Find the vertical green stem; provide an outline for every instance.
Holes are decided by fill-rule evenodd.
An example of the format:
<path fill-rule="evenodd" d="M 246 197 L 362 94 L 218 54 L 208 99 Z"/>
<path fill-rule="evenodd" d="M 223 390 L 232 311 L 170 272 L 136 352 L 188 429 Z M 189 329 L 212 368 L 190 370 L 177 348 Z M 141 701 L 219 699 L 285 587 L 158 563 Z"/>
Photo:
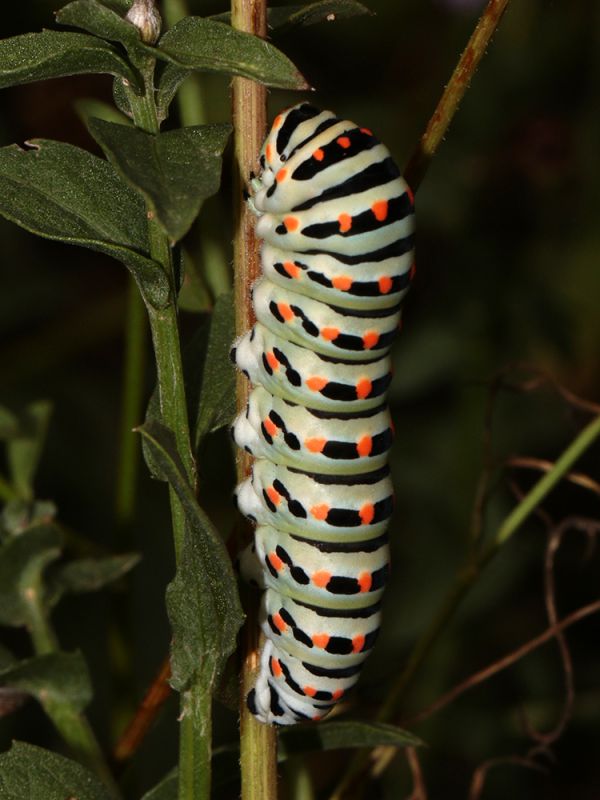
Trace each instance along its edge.
<path fill-rule="evenodd" d="M 257 171 L 257 158 L 266 133 L 266 91 L 264 87 L 246 79 L 235 78 L 233 82 L 233 107 L 235 162 L 234 172 L 235 180 L 234 195 L 237 199 L 234 241 L 234 289 L 236 313 L 236 330 L 239 335 L 247 331 L 253 322 L 253 314 L 249 288 L 260 273 L 259 243 L 255 235 L 254 221 L 246 203 L 242 202 L 243 191 L 252 171 Z M 254 608 L 249 608 L 244 635 L 240 711 L 240 731 L 242 796 L 243 800 L 273 800 L 277 795 L 276 729 L 257 722 L 246 707 L 245 698 L 254 681 L 258 667 L 258 628 Z M 259 36 L 266 37 L 266 0 L 232 0 L 232 27 Z M 245 407 L 248 395 L 248 382 L 239 374 L 237 389 L 238 410 Z M 245 453 L 238 452 L 237 477 L 242 481 L 249 473 L 251 462 Z"/>
<path fill-rule="evenodd" d="M 189 482 L 195 489 L 196 481 L 195 463 L 192 452 L 178 328 L 175 278 L 171 247 L 166 234 L 155 218 L 152 208 L 148 207 L 148 238 L 152 258 L 163 266 L 172 287 L 170 303 L 163 309 L 148 307 L 148 311 L 156 362 L 161 414 L 164 424 L 173 431 L 177 447 Z M 181 696 L 181 711 L 178 794 L 179 800 L 206 800 L 210 797 L 211 723 L 211 702 L 210 693 L 199 681 Z M 129 97 L 136 126 L 149 133 L 158 134 L 159 127 L 154 96 L 153 78 L 155 61 L 147 63 L 142 70 L 145 78 L 146 88 L 143 97 L 137 97 L 131 92 Z M 184 511 L 175 493 L 171 488 L 170 495 L 174 545 L 177 565 L 180 561 L 185 531 Z"/>

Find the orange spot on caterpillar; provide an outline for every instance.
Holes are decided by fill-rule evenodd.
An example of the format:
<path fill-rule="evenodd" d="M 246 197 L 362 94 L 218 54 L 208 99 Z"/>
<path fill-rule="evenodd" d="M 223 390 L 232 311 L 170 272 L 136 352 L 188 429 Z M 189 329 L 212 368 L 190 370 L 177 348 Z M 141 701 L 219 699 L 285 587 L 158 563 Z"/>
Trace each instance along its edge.
<path fill-rule="evenodd" d="M 414 194 L 410 187 L 407 184 L 406 191 L 408 195 L 411 205 L 414 205 Z"/>
<path fill-rule="evenodd" d="M 279 613 L 275 613 L 272 617 L 273 622 L 276 627 L 280 632 L 284 632 L 287 628 L 286 624 L 282 618 Z"/>
<path fill-rule="evenodd" d="M 272 420 L 268 417 L 264 419 L 263 424 L 268 434 L 273 437 L 277 434 L 278 428 Z"/>
<path fill-rule="evenodd" d="M 358 635 L 352 638 L 353 652 L 357 653 L 361 652 L 364 646 L 365 641 L 365 637 L 361 635 Z"/>
<path fill-rule="evenodd" d="M 344 691 L 340 689 L 339 690 L 335 690 L 332 694 L 332 699 L 334 700 L 338 700 L 344 695 Z"/>
<path fill-rule="evenodd" d="M 272 146 L 269 142 L 266 146 L 265 150 L 266 160 L 270 162 L 272 158 Z"/>
<path fill-rule="evenodd" d="M 375 217 L 379 222 L 383 222 L 387 218 L 388 212 L 388 200 L 380 200 L 372 204 L 371 209 Z"/>
<path fill-rule="evenodd" d="M 314 697 L 316 694 L 317 690 L 313 687 L 309 686 L 304 686 L 303 689 L 304 694 L 310 697 Z"/>
<path fill-rule="evenodd" d="M 356 391 L 358 399 L 364 399 L 368 397 L 372 390 L 372 384 L 370 380 L 366 378 L 359 380 L 356 386 Z"/>
<path fill-rule="evenodd" d="M 288 216 L 284 218 L 283 223 L 285 227 L 287 232 L 293 232 L 297 230 L 299 226 L 299 222 L 297 218 L 292 216 Z"/>
<path fill-rule="evenodd" d="M 336 141 L 337 144 L 344 149 L 346 149 L 350 147 L 351 146 L 351 142 L 348 136 L 340 136 Z"/>
<path fill-rule="evenodd" d="M 373 134 L 371 130 L 367 128 L 360 128 L 360 132 L 364 134 L 369 136 L 373 136 Z"/>
<path fill-rule="evenodd" d="M 372 448 L 372 439 L 369 435 L 365 435 L 358 441 L 357 446 L 357 451 L 360 457 L 364 457 L 368 456 L 371 452 Z"/>
<path fill-rule="evenodd" d="M 341 291 L 347 291 L 351 286 L 353 281 L 350 277 L 346 276 L 338 276 L 332 279 L 332 285 L 337 289 Z"/>
<path fill-rule="evenodd" d="M 352 225 L 352 216 L 346 213 L 341 213 L 338 218 L 338 220 L 340 227 L 340 232 L 343 233 L 347 232 L 351 229 Z"/>
<path fill-rule="evenodd" d="M 281 571 L 284 567 L 284 563 L 274 551 L 268 554 L 268 558 L 271 564 L 277 571 Z"/>
<path fill-rule="evenodd" d="M 282 122 L 283 118 L 283 114 L 278 114 L 275 118 L 273 122 L 273 128 L 276 128 L 280 126 Z"/>
<path fill-rule="evenodd" d="M 295 317 L 294 313 L 289 305 L 284 303 L 278 303 L 277 308 L 280 314 L 287 323 Z"/>
<path fill-rule="evenodd" d="M 409 279 L 411 282 L 414 278 L 416 271 L 416 265 L 417 264 L 413 263 L 410 269 L 409 274 Z"/>
<path fill-rule="evenodd" d="M 393 283 L 391 277 L 384 276 L 379 279 L 378 283 L 381 294 L 387 294 L 391 290 Z"/>
<path fill-rule="evenodd" d="M 331 573 L 323 570 L 313 573 L 312 578 L 312 582 L 317 586 L 321 588 L 325 588 L 329 582 L 331 578 Z"/>
<path fill-rule="evenodd" d="M 328 381 L 326 379 L 319 377 L 315 376 L 307 379 L 306 383 L 310 390 L 315 391 L 315 392 L 320 391 L 327 385 Z"/>
<path fill-rule="evenodd" d="M 311 452 L 320 453 L 324 448 L 327 442 L 326 438 L 313 438 L 307 439 L 304 443 L 306 448 Z"/>
<path fill-rule="evenodd" d="M 279 368 L 280 364 L 279 360 L 277 358 L 272 351 L 266 353 L 266 358 L 269 365 L 274 372 Z"/>
<path fill-rule="evenodd" d="M 321 504 L 319 505 L 313 506 L 310 510 L 311 515 L 316 519 L 321 520 L 325 520 L 328 514 L 329 510 L 329 506 L 325 504 Z"/>
<path fill-rule="evenodd" d="M 281 501 L 281 496 L 273 486 L 270 486 L 266 491 L 269 498 L 274 505 L 278 505 Z"/>
<path fill-rule="evenodd" d="M 364 348 L 368 350 L 374 347 L 378 342 L 380 337 L 378 332 L 373 331 L 368 331 L 362 336 Z"/>
<path fill-rule="evenodd" d="M 285 271 L 290 277 L 294 278 L 298 278 L 301 272 L 301 268 L 297 267 L 295 263 L 290 261 L 283 262 L 283 267 Z"/>
<path fill-rule="evenodd" d="M 321 329 L 321 336 L 325 339 L 331 341 L 335 340 L 340 334 L 339 329 L 331 327 Z"/>
<path fill-rule="evenodd" d="M 287 169 L 283 168 L 281 168 L 278 172 L 276 176 L 276 181 L 279 183 L 286 179 L 287 173 Z"/>
<path fill-rule="evenodd" d="M 325 155 L 323 149 L 319 148 L 313 152 L 313 158 L 319 162 L 323 160 Z"/>
<path fill-rule="evenodd" d="M 330 640 L 330 636 L 324 632 L 320 634 L 316 634 L 312 636 L 312 641 L 315 646 L 322 649 L 325 649 Z"/>
<path fill-rule="evenodd" d="M 273 673 L 275 677 L 281 677 L 283 671 L 282 670 L 279 660 L 275 659 L 276 658 L 271 658 L 271 665 Z"/>
<path fill-rule="evenodd" d="M 319 721 L 322 717 L 320 714 L 317 714 L 312 717 L 312 721 L 316 721 L 315 722 Z"/>
<path fill-rule="evenodd" d="M 359 515 L 363 524 L 367 525 L 371 523 L 374 517 L 375 513 L 375 509 L 373 504 L 367 503 L 360 508 Z"/>
<path fill-rule="evenodd" d="M 370 590 L 372 583 L 372 574 L 368 572 L 364 572 L 359 575 L 357 580 L 360 587 L 360 592 L 363 593 L 367 592 Z"/>

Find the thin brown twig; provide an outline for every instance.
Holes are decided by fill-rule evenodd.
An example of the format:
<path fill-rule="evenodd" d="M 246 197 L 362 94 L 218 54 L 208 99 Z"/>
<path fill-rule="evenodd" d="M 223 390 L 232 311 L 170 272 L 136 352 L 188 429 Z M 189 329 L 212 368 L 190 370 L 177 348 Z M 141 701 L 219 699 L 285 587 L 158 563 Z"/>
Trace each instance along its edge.
<path fill-rule="evenodd" d="M 413 782 L 413 788 L 411 793 L 407 800 L 427 800 L 427 792 L 421 767 L 416 748 L 408 746 L 405 750 L 406 759 L 410 770 Z"/>
<path fill-rule="evenodd" d="M 167 656 L 137 710 L 133 718 L 118 742 L 114 750 L 113 757 L 116 762 L 121 763 L 128 761 L 135 753 L 148 732 L 171 691 L 171 687 L 168 682 L 170 677 L 170 660 Z"/>
<path fill-rule="evenodd" d="M 482 683 L 515 663 L 545 643 L 570 626 L 593 614 L 600 612 L 600 599 L 578 609 L 544 631 L 515 650 L 481 670 L 475 673 L 445 693 L 434 702 L 420 712 L 404 720 L 402 724 L 411 726 L 428 718 L 442 709 L 470 689 Z"/>
<path fill-rule="evenodd" d="M 468 800 L 478 800 L 481 796 L 489 770 L 494 767 L 507 764 L 511 764 L 545 772 L 544 768 L 535 762 L 531 756 L 524 757 L 523 756 L 512 756 L 488 759 L 476 769 L 473 775 L 468 796 Z"/>
<path fill-rule="evenodd" d="M 528 469 L 532 469 L 544 472 L 549 472 L 555 466 L 554 462 L 548 460 L 531 457 L 512 456 L 504 460 L 504 466 Z M 570 472 L 565 474 L 563 479 L 581 487 L 589 490 L 600 496 L 600 482 L 596 481 L 586 474 L 577 472 Z"/>
<path fill-rule="evenodd" d="M 477 25 L 444 91 L 421 139 L 404 172 L 405 177 L 412 190 L 416 192 L 467 90 L 473 76 L 507 7 L 509 0 L 489 0 L 486 8 L 479 18 Z"/>

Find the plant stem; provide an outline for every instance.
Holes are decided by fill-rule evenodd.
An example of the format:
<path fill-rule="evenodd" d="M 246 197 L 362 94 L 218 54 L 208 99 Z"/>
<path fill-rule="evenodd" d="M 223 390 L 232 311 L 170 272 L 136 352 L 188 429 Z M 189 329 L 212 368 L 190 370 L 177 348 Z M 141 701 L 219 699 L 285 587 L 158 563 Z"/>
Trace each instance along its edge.
<path fill-rule="evenodd" d="M 464 598 L 480 576 L 485 567 L 499 550 L 518 529 L 528 516 L 534 511 L 569 470 L 575 462 L 600 434 L 600 416 L 597 416 L 584 428 L 565 450 L 549 472 L 538 481 L 506 518 L 487 547 L 469 556 L 455 582 L 446 595 L 431 623 L 416 643 L 402 672 L 377 714 L 377 721 L 389 721 L 395 716 L 408 688 L 420 667 Z M 337 787 L 330 800 L 341 798 L 367 764 L 368 759 L 361 759 L 349 771 Z M 383 747 L 377 749 L 377 756 L 371 760 L 371 768 L 380 774 L 396 752 L 393 748 Z"/>
<path fill-rule="evenodd" d="M 489 0 L 457 65 L 419 142 L 404 171 L 404 176 L 414 193 L 417 190 L 453 118 L 474 74 L 505 11 L 509 0 Z"/>
<path fill-rule="evenodd" d="M 85 716 L 77 711 L 65 697 L 58 700 L 49 696 L 40 695 L 40 700 L 46 713 L 73 754 L 81 763 L 87 766 L 100 777 L 115 798 L 120 798 L 120 791 L 105 760 L 103 753 Z M 49 621 L 44 607 L 41 583 L 37 581 L 34 585 L 29 586 L 24 590 L 28 611 L 27 627 L 31 636 L 36 656 L 59 652 L 59 646 L 53 629 Z"/>
<path fill-rule="evenodd" d="M 146 322 L 143 303 L 134 279 L 129 275 L 127 301 L 125 339 L 125 361 L 123 371 L 123 388 L 121 404 L 120 449 L 117 477 L 115 508 L 117 527 L 122 530 L 128 528 L 133 521 L 139 465 L 139 443 L 132 430 L 141 421 L 144 393 Z"/>
<path fill-rule="evenodd" d="M 148 311 L 156 362 L 161 414 L 164 424 L 173 431 L 178 451 L 191 486 L 196 489 L 196 471 L 192 452 L 177 319 L 176 286 L 171 247 L 167 235 L 156 220 L 152 209 L 148 207 L 148 236 L 151 257 L 163 266 L 171 285 L 171 301 L 165 308 L 157 309 L 149 306 Z M 211 696 L 200 681 L 191 686 L 181 697 L 181 709 L 178 796 L 180 800 L 207 800 L 210 796 L 211 720 Z M 159 132 L 153 80 L 155 62 L 151 61 L 142 68 L 145 80 L 145 94 L 138 98 L 130 91 L 129 96 L 135 125 L 152 135 Z M 173 534 L 176 563 L 180 564 L 185 528 L 184 511 L 172 487 L 170 495 Z"/>
<path fill-rule="evenodd" d="M 234 196 L 237 200 L 234 242 L 234 291 L 236 314 L 236 331 L 238 335 L 245 333 L 254 321 L 249 288 L 260 273 L 259 243 L 255 235 L 254 221 L 246 203 L 242 200 L 243 192 L 251 172 L 257 170 L 257 158 L 266 133 L 266 91 L 264 87 L 246 79 L 234 78 L 233 83 L 233 112 L 235 159 L 234 171 L 235 179 Z M 256 609 L 251 607 L 248 612 L 243 642 L 240 718 L 242 800 L 275 800 L 277 793 L 276 737 L 275 729 L 257 722 L 248 710 L 245 700 L 248 691 L 255 682 L 259 645 L 257 629 Z M 266 0 L 232 0 L 232 27 L 262 37 L 266 37 Z M 248 382 L 238 373 L 237 392 L 237 410 L 245 408 L 248 396 Z M 238 451 L 237 474 L 240 481 L 247 477 L 252 463 L 246 454 Z"/>

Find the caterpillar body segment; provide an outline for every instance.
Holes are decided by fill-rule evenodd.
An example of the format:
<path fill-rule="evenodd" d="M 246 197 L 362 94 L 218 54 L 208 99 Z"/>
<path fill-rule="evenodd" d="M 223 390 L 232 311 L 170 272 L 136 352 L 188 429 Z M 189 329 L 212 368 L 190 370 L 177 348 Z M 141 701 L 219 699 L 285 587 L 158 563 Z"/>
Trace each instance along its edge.
<path fill-rule="evenodd" d="M 263 276 L 252 289 L 257 324 L 234 344 L 232 357 L 254 386 L 245 411 L 235 420 L 232 431 L 236 443 L 256 457 L 251 475 L 236 488 L 238 507 L 257 525 L 254 542 L 240 557 L 242 574 L 263 591 L 259 624 L 265 636 L 256 684 L 247 697 L 248 707 L 263 723 L 283 725 L 322 718 L 356 684 L 362 663 L 372 649 L 379 629 L 381 599 L 389 571 L 387 529 L 393 509 L 393 491 L 386 459 L 393 437 L 386 396 L 391 377 L 388 352 L 400 321 L 400 305 L 413 276 L 414 212 L 412 195 L 387 150 L 370 131 L 303 102 L 276 117 L 260 154 L 261 174 L 251 182 L 250 206 L 257 215 L 257 235 L 263 240 L 261 254 Z"/>

